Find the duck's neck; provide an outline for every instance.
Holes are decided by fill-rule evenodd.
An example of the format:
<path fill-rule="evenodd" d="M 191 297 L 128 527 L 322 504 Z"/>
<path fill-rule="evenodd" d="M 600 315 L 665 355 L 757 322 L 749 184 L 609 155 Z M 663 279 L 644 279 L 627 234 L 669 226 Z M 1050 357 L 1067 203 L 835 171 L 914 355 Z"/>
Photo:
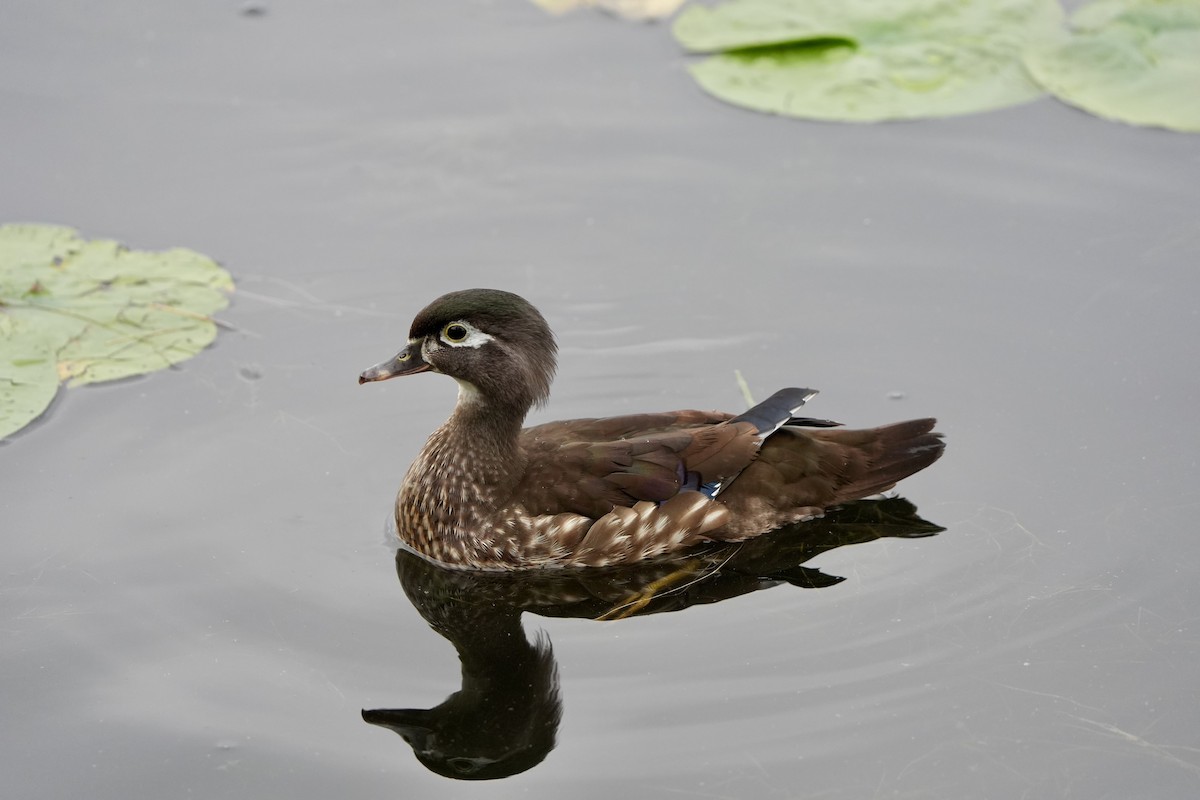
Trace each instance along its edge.
<path fill-rule="evenodd" d="M 494 563 L 502 532 L 497 529 L 497 512 L 511 503 L 513 493 L 526 468 L 519 444 L 520 430 L 529 404 L 493 403 L 476 392 L 462 391 L 451 418 L 432 434 L 408 471 L 397 498 L 396 513 L 397 530 L 402 540 L 418 552 L 444 563 L 473 566 Z"/>
<path fill-rule="evenodd" d="M 472 527 L 507 502 L 525 469 L 519 446 L 519 436 L 526 410 L 488 402 L 480 396 L 462 393 L 451 417 L 431 435 L 406 475 L 401 491 L 400 501 L 409 511 L 443 533 L 450 528 Z"/>
<path fill-rule="evenodd" d="M 525 408 L 513 408 L 486 402 L 481 398 L 463 393 L 460 397 L 452 415 L 437 433 L 442 434 L 437 446 L 455 463 L 461 466 L 468 482 L 480 496 L 488 496 L 491 501 L 498 502 L 506 498 L 507 494 L 518 482 L 524 470 L 519 446 L 519 436 L 526 412 Z M 426 446 L 427 451 L 435 442 L 432 436 Z"/>

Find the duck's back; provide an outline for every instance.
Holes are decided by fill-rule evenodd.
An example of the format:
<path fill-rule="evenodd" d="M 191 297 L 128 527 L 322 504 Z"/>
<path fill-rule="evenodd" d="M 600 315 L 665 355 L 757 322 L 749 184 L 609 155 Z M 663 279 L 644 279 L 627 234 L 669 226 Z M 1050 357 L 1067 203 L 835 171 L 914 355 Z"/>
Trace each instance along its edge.
<path fill-rule="evenodd" d="M 617 510 L 645 502 L 661 505 L 684 492 L 699 493 L 689 505 L 717 504 L 729 517 L 719 528 L 704 531 L 704 538 L 735 541 L 821 514 L 826 508 L 883 492 L 938 459 L 944 446 L 940 435 L 932 432 L 935 419 L 918 419 L 870 429 L 817 428 L 789 424 L 763 434 L 750 421 L 723 412 L 688 411 L 554 422 L 524 430 L 520 448 L 526 460 L 524 477 L 513 494 L 530 514 L 549 515 L 572 513 L 596 520 Z"/>

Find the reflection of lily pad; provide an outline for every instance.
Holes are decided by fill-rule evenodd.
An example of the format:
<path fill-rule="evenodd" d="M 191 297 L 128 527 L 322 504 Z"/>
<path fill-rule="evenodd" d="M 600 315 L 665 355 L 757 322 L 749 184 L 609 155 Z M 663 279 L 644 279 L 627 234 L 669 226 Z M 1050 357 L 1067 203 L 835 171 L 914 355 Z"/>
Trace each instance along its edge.
<path fill-rule="evenodd" d="M 41 414 L 53 399 L 60 381 L 74 385 L 119 379 L 164 368 L 195 355 L 215 339 L 216 327 L 209 315 L 225 307 L 234 284 L 228 273 L 209 258 L 189 250 L 178 249 L 158 253 L 131 251 L 112 241 L 85 241 L 69 228 L 39 225 L 0 225 L 0 438 L 14 432 Z"/>
<path fill-rule="evenodd" d="M 984 3 L 961 0 L 737 0 L 712 8 L 692 6 L 677 18 L 673 32 L 688 51 L 720 53 L 693 66 L 692 74 L 704 90 L 725 101 L 761 111 L 815 119 L 863 121 L 959 115 L 1029 102 L 1042 94 L 1021 65 L 1021 54 L 1030 42 L 1050 35 L 1061 25 L 1062 13 L 1056 0 L 990 0 Z"/>
<path fill-rule="evenodd" d="M 1027 66 L 1036 80 L 1063 101 L 1097 115 L 1139 125 L 1159 126 L 1184 131 L 1200 131 L 1200 0 L 1102 0 L 1079 9 L 1071 18 L 1072 34 L 1064 34 L 1054 43 L 1033 49 L 1027 56 Z"/>

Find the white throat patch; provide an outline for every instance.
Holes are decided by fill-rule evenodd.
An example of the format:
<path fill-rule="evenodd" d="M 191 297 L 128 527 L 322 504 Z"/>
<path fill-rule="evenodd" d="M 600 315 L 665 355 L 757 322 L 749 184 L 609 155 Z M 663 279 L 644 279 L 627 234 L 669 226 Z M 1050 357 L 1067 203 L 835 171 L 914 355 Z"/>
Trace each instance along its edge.
<path fill-rule="evenodd" d="M 459 388 L 457 403 L 461 405 L 469 405 L 477 403 L 482 399 L 482 395 L 478 388 L 473 384 L 459 378 L 455 378 Z"/>

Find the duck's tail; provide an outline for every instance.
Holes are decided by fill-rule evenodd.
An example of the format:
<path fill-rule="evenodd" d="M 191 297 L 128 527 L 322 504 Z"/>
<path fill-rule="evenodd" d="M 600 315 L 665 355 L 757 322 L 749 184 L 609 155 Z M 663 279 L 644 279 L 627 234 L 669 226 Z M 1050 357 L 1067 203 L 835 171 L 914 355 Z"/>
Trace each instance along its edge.
<path fill-rule="evenodd" d="M 834 430 L 822 432 L 824 436 L 859 448 L 866 457 L 866 468 L 860 471 L 847 482 L 838 487 L 838 503 L 846 502 L 881 493 L 890 489 L 899 481 L 927 467 L 942 455 L 945 445 L 941 434 L 932 431 L 936 421 L 933 417 L 907 421 L 865 430 Z"/>

